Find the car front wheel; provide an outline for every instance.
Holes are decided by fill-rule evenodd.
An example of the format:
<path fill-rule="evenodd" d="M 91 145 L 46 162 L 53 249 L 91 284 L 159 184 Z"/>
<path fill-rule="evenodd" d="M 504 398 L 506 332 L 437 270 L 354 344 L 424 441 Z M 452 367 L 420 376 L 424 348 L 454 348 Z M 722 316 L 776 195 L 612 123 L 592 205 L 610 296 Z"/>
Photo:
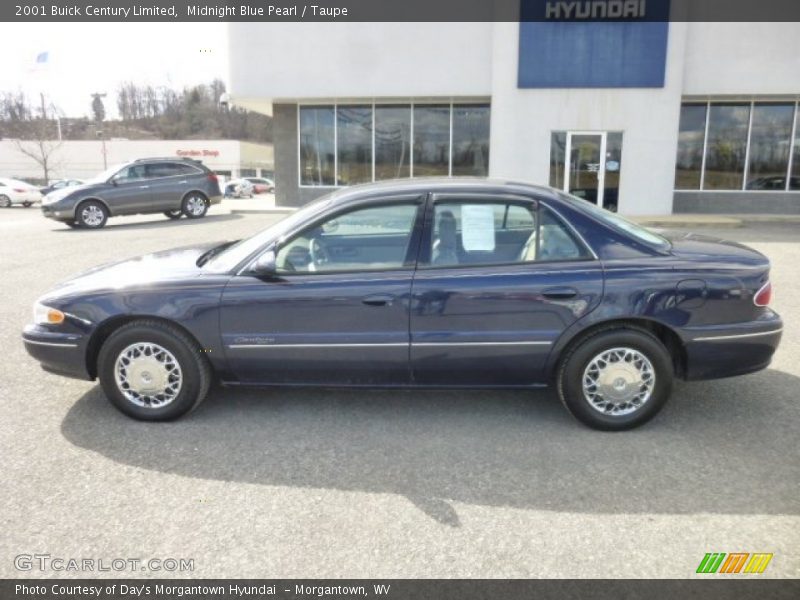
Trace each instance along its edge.
<path fill-rule="evenodd" d="M 182 206 L 182 212 L 187 218 L 194 219 L 204 217 L 208 209 L 208 201 L 203 195 L 194 193 L 186 196 L 183 201 Z"/>
<path fill-rule="evenodd" d="M 12 202 L 10 198 L 6 195 L 0 195 L 0 206 L 4 207 L 5 208 L 9 208 L 12 206 Z"/>
<path fill-rule="evenodd" d="M 77 214 L 77 220 L 81 227 L 89 229 L 98 229 L 104 227 L 108 218 L 108 211 L 102 203 L 93 200 L 84 202 L 78 207 Z"/>
<path fill-rule="evenodd" d="M 173 326 L 159 321 L 143 320 L 124 325 L 110 336 L 102 346 L 98 361 L 98 375 L 105 394 L 120 411 L 136 419 L 150 421 L 163 421 L 175 419 L 185 414 L 200 404 L 207 394 L 211 380 L 211 368 L 195 342 L 181 330 Z"/>
<path fill-rule="evenodd" d="M 557 385 L 559 397 L 572 415 L 590 427 L 607 431 L 620 431 L 640 426 L 651 419 L 659 412 L 670 396 L 673 380 L 673 368 L 670 354 L 658 338 L 642 328 L 614 327 L 597 331 L 569 350 L 562 361 L 557 375 Z"/>

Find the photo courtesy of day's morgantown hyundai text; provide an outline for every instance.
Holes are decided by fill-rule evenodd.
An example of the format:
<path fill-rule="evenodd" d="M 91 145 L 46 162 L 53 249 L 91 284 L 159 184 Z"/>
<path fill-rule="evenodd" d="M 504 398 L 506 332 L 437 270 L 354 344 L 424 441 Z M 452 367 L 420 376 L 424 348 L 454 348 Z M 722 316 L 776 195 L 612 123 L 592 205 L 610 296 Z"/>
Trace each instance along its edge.
<path fill-rule="evenodd" d="M 98 378 L 111 403 L 133 418 L 157 421 L 177 418 L 199 405 L 215 380 L 226 385 L 306 385 L 370 387 L 455 387 L 530 388 L 552 386 L 568 410 L 582 422 L 597 429 L 620 430 L 641 425 L 658 413 L 670 395 L 674 378 L 701 380 L 744 374 L 766 368 L 781 339 L 782 319 L 770 309 L 769 259 L 738 243 L 692 234 L 662 237 L 586 201 L 546 187 L 483 179 L 421 179 L 349 187 L 324 196 L 250 238 L 165 251 L 92 269 L 60 285 L 35 302 L 34 321 L 22 334 L 27 351 L 48 371 L 89 380 Z"/>

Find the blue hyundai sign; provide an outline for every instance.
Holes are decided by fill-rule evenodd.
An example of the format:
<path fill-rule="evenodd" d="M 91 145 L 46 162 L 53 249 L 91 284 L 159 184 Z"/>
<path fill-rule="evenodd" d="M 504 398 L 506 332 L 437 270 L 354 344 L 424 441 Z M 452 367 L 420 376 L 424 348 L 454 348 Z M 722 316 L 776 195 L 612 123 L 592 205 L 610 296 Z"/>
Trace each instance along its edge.
<path fill-rule="evenodd" d="M 663 87 L 664 83 L 669 21 L 669 0 L 522 0 L 520 29 L 518 87 L 525 88 Z"/>

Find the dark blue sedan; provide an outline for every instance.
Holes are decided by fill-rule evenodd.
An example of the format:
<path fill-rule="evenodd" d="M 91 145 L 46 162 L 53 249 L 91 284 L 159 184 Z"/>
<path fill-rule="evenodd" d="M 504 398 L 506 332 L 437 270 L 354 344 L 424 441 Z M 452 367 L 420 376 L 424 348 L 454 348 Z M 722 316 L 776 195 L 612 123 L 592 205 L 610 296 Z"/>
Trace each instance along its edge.
<path fill-rule="evenodd" d="M 611 431 L 644 424 L 660 410 L 670 395 L 673 379 L 711 379 L 765 369 L 781 339 L 782 321 L 770 308 L 769 259 L 737 243 L 696 235 L 661 237 L 587 202 L 548 188 L 487 180 L 423 179 L 354 187 L 336 192 L 306 206 L 275 225 L 245 240 L 165 251 L 90 270 L 56 288 L 35 303 L 34 320 L 22 333 L 26 349 L 48 371 L 100 382 L 108 398 L 124 413 L 142 420 L 174 420 L 199 404 L 215 379 L 228 386 L 281 385 L 392 387 L 536 388 L 552 385 L 571 414 L 590 426 Z"/>

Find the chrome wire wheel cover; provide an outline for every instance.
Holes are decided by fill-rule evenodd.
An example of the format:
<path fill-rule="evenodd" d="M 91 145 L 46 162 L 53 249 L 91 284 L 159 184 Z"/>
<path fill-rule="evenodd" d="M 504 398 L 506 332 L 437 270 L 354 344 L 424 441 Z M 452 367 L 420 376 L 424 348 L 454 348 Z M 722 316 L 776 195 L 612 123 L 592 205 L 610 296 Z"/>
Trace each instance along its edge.
<path fill-rule="evenodd" d="M 649 359 L 639 351 L 625 347 L 619 347 L 606 350 L 595 356 L 589 363 L 583 373 L 583 395 L 592 408 L 605 415 L 622 416 L 640 410 L 651 397 L 655 384 L 655 372 Z"/>
<path fill-rule="evenodd" d="M 146 408 L 161 408 L 171 403 L 179 394 L 182 384 L 182 372 L 179 364 L 174 355 L 164 348 L 154 343 L 141 342 L 129 345 L 119 354 L 115 364 L 115 378 L 118 389 L 127 400 L 138 406 Z"/>
<path fill-rule="evenodd" d="M 103 222 L 104 214 L 100 208 L 94 205 L 90 205 L 81 210 L 81 218 L 84 223 L 92 227 L 98 226 Z"/>
<path fill-rule="evenodd" d="M 197 216 L 201 215 L 204 211 L 206 206 L 205 201 L 202 197 L 194 195 L 188 198 L 186 203 L 187 211 L 191 214 Z"/>

